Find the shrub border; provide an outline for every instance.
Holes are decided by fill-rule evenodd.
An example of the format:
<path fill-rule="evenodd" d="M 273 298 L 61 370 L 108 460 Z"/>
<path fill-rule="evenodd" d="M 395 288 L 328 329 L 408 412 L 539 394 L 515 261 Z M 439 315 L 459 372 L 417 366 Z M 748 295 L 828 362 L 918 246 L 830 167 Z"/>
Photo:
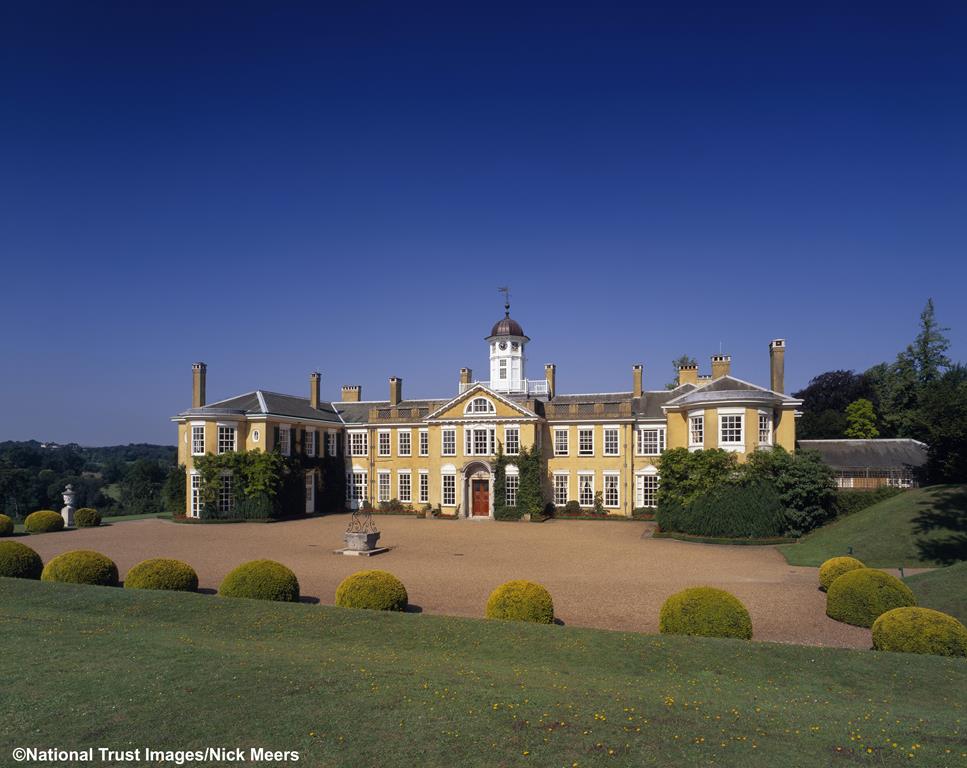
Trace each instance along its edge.
<path fill-rule="evenodd" d="M 786 537 L 758 538 L 735 538 L 698 536 L 679 532 L 665 531 L 656 531 L 652 537 L 658 539 L 672 539 L 685 542 L 717 545 L 766 546 L 788 544 L 798 541 L 798 539 Z"/>

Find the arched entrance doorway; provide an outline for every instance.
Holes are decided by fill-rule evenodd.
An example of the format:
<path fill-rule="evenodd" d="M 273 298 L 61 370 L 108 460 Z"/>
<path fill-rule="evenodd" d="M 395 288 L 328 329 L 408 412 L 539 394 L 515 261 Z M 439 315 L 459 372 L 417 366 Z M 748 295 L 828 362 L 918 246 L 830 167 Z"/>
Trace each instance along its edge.
<path fill-rule="evenodd" d="M 465 484 L 464 489 L 464 497 L 467 501 L 466 516 L 472 519 L 487 519 L 493 517 L 492 488 L 492 472 L 490 467 L 486 462 L 474 461 L 465 466 L 464 471 Z"/>

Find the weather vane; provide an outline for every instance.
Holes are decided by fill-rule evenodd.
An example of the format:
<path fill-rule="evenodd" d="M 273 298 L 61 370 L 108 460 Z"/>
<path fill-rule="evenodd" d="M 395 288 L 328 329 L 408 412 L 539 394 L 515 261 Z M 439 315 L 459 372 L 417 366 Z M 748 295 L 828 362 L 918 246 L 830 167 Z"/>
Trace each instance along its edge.
<path fill-rule="evenodd" d="M 510 297 L 510 291 L 509 287 L 498 287 L 497 290 L 505 295 L 505 312 L 509 317 Z"/>

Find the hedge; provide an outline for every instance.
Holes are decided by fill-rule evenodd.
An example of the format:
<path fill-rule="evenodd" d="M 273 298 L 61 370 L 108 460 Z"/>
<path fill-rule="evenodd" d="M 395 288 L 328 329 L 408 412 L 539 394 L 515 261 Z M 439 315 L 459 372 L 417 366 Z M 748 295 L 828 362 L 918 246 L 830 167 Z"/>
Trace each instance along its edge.
<path fill-rule="evenodd" d="M 32 579 L 40 579 L 43 568 L 43 563 L 39 555 L 32 549 L 18 542 L 0 542 L 0 577 Z"/>
<path fill-rule="evenodd" d="M 664 634 L 745 639 L 752 639 L 752 622 L 748 611 L 736 597 L 725 591 L 709 587 L 695 587 L 684 590 L 669 597 L 662 606 L 659 617 L 659 631 Z"/>
<path fill-rule="evenodd" d="M 48 581 L 105 586 L 117 586 L 119 582 L 117 566 L 111 559 L 100 553 L 89 550 L 76 550 L 63 553 L 50 560 L 44 568 L 41 576 L 41 580 Z"/>
<path fill-rule="evenodd" d="M 381 570 L 366 570 L 352 574 L 342 581 L 337 588 L 334 601 L 338 607 L 390 611 L 405 611 L 408 605 L 408 593 L 402 582 L 391 573 Z"/>
<path fill-rule="evenodd" d="M 0 537 L 6 537 L 12 535 L 14 531 L 14 521 L 8 516 L 0 513 Z"/>
<path fill-rule="evenodd" d="M 883 486 L 873 490 L 838 490 L 834 498 L 833 505 L 834 514 L 838 517 L 847 516 L 887 499 L 902 493 L 903 489 L 887 486 Z"/>
<path fill-rule="evenodd" d="M 124 581 L 124 588 L 159 590 L 184 591 L 191 592 L 198 591 L 198 576 L 194 569 L 186 563 L 175 559 L 161 558 L 153 558 L 141 562 L 130 569 Z"/>
<path fill-rule="evenodd" d="M 827 591 L 832 583 L 840 576 L 849 571 L 867 567 L 859 560 L 849 556 L 841 556 L 828 559 L 819 567 L 819 580 L 822 591 Z"/>
<path fill-rule="evenodd" d="M 65 526 L 63 518 L 60 514 L 51 510 L 41 510 L 32 513 L 25 519 L 24 523 L 26 531 L 31 534 L 36 534 L 63 530 Z"/>
<path fill-rule="evenodd" d="M 672 501 L 662 501 L 657 509 L 656 518 L 661 530 L 685 533 L 700 536 L 742 538 L 764 538 L 780 536 L 786 529 L 785 514 L 777 491 L 772 483 L 765 481 L 757 481 L 746 485 L 726 483 L 696 498 L 685 505 Z"/>
<path fill-rule="evenodd" d="M 897 578 L 882 571 L 868 568 L 850 570 L 833 581 L 828 590 L 826 612 L 829 617 L 839 621 L 857 626 L 870 627 L 879 616 L 895 608 L 915 606 L 917 601 L 909 587 Z"/>
<path fill-rule="evenodd" d="M 229 573 L 222 582 L 218 594 L 228 597 L 258 599 L 287 602 L 295 602 L 299 600 L 300 590 L 298 581 L 294 573 L 288 568 L 280 563 L 269 560 L 257 560 L 242 564 Z"/>
<path fill-rule="evenodd" d="M 967 656 L 967 627 L 954 617 L 932 609 L 916 607 L 901 607 L 883 613 L 872 625 L 873 650 L 950 656 Z"/>
<path fill-rule="evenodd" d="M 546 588 L 539 584 L 524 580 L 512 580 L 496 588 L 489 597 L 486 607 L 486 618 L 493 619 L 532 622 L 550 624 L 554 622 L 554 611 L 552 597 Z"/>
<path fill-rule="evenodd" d="M 100 514 L 96 509 L 90 508 L 80 508 L 75 513 L 75 524 L 78 528 L 85 527 L 97 527 L 101 525 L 102 519 Z"/>

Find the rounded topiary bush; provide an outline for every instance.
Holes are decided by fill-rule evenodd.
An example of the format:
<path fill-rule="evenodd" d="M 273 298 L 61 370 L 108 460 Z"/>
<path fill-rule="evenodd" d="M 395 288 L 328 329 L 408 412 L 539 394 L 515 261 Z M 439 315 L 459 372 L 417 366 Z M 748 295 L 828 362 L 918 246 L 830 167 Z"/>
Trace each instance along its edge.
<path fill-rule="evenodd" d="M 257 560 L 242 564 L 229 573 L 222 582 L 218 593 L 223 596 L 289 602 L 299 601 L 300 590 L 298 581 L 294 573 L 287 567 L 275 561 L 269 560 Z"/>
<path fill-rule="evenodd" d="M 524 580 L 512 580 L 496 588 L 489 597 L 486 607 L 486 618 L 491 619 L 526 621 L 547 624 L 553 623 L 554 613 L 552 597 L 546 588 L 539 584 Z"/>
<path fill-rule="evenodd" d="M 343 607 L 375 610 L 404 611 L 408 605 L 408 594 L 402 582 L 392 574 L 381 570 L 365 570 L 351 575 L 342 581 L 336 590 L 335 601 L 337 606 Z"/>
<path fill-rule="evenodd" d="M 90 508 L 80 508 L 75 513 L 74 522 L 77 527 L 97 527 L 101 525 L 102 518 L 100 514 L 96 509 Z"/>
<path fill-rule="evenodd" d="M 927 608 L 913 607 L 902 607 L 887 611 L 877 618 L 872 627 L 873 646 L 874 650 L 951 656 L 967 656 L 967 627 L 955 618 L 947 614 Z"/>
<path fill-rule="evenodd" d="M 77 550 L 60 554 L 48 562 L 42 571 L 41 580 L 48 581 L 105 586 L 118 586 L 118 570 L 116 565 L 111 559 L 100 553 L 89 550 Z"/>
<path fill-rule="evenodd" d="M 695 587 L 678 592 L 667 599 L 660 610 L 659 629 L 662 634 L 692 635 L 696 636 L 747 639 L 752 638 L 752 624 L 750 615 L 744 605 L 733 595 L 725 591 L 709 587 Z"/>
<path fill-rule="evenodd" d="M 4 537 L 12 535 L 14 528 L 14 521 L 8 516 L 0 513 L 0 537 Z"/>
<path fill-rule="evenodd" d="M 819 579 L 821 588 L 825 591 L 828 591 L 830 585 L 840 576 L 849 571 L 867 567 L 859 560 L 849 556 L 839 556 L 827 560 L 820 566 L 819 573 Z"/>
<path fill-rule="evenodd" d="M 161 558 L 153 558 L 141 562 L 130 569 L 124 581 L 124 588 L 182 591 L 195 592 L 198 587 L 198 576 L 194 569 L 186 563 L 175 559 Z"/>
<path fill-rule="evenodd" d="M 0 542 L 0 577 L 35 579 L 40 579 L 43 568 L 43 564 L 39 555 L 32 549 L 18 542 Z"/>
<path fill-rule="evenodd" d="M 28 533 L 35 534 L 64 530 L 64 520 L 60 514 L 51 510 L 39 510 L 28 515 L 24 522 L 25 529 Z"/>
<path fill-rule="evenodd" d="M 882 571 L 868 568 L 851 570 L 838 577 L 830 586 L 827 593 L 826 613 L 830 618 L 857 626 L 870 627 L 880 615 L 895 608 L 915 606 L 916 602 L 912 591 L 899 579 Z"/>

